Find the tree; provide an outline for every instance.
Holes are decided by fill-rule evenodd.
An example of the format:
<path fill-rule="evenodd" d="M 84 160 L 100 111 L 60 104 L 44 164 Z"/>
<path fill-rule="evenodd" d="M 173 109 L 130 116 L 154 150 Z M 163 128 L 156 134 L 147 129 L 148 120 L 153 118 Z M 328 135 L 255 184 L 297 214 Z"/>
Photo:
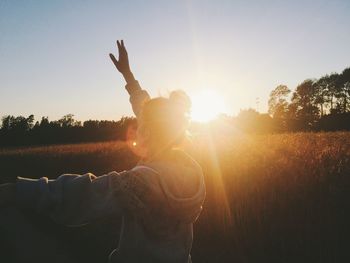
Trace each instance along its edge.
<path fill-rule="evenodd" d="M 98 129 L 99 127 L 99 121 L 95 120 L 88 120 L 83 122 L 83 127 L 87 129 Z"/>
<path fill-rule="evenodd" d="M 127 140 L 126 134 L 131 131 L 135 134 L 137 123 L 135 118 L 129 117 L 122 117 L 119 121 L 114 121 L 102 120 L 104 121 L 93 120 L 85 121 L 83 126 L 81 126 L 81 122 L 73 119 L 74 114 L 67 114 L 57 121 L 49 121 L 48 117 L 42 117 L 41 120 L 34 123 L 34 114 L 26 118 L 22 116 L 11 116 L 11 115 L 2 117 L 2 126 L 0 130 L 0 145 L 12 146 L 59 143 L 72 143 L 94 141 Z"/>
<path fill-rule="evenodd" d="M 295 118 L 303 123 L 305 128 L 311 127 L 318 118 L 319 110 L 317 106 L 316 100 L 317 96 L 317 91 L 313 80 L 307 79 L 302 83 L 298 85 L 295 91 L 292 96 L 292 101 L 290 109 L 294 109 Z"/>
<path fill-rule="evenodd" d="M 273 131 L 274 127 L 274 123 L 273 120 L 269 114 L 261 114 L 254 109 L 249 108 L 249 109 L 240 110 L 240 111 L 236 118 L 234 118 L 234 125 L 244 132 L 253 133 L 264 133 Z"/>
<path fill-rule="evenodd" d="M 79 121 L 74 120 L 74 115 L 72 114 L 67 114 L 57 121 L 60 126 L 64 128 L 74 127 L 77 126 L 81 126 L 81 122 Z"/>
<path fill-rule="evenodd" d="M 287 98 L 291 91 L 286 85 L 279 85 L 270 93 L 270 97 L 268 103 L 268 113 L 271 115 L 275 118 L 282 118 L 282 119 L 286 117 L 288 106 Z"/>
<path fill-rule="evenodd" d="M 347 68 L 343 70 L 343 71 L 339 76 L 337 80 L 336 88 L 337 92 L 336 96 L 339 101 L 338 104 L 338 109 L 341 113 L 345 113 L 347 112 L 349 107 L 350 93 L 350 68 Z"/>
<path fill-rule="evenodd" d="M 11 128 L 13 122 L 15 118 L 14 116 L 8 115 L 3 117 L 2 118 L 2 125 L 1 129 L 4 131 L 9 131 Z"/>
<path fill-rule="evenodd" d="M 328 87 L 329 77 L 330 76 L 327 75 L 323 76 L 315 82 L 314 83 L 313 85 L 315 86 L 315 103 L 319 106 L 321 118 L 324 115 L 326 106 L 327 106 L 328 100 L 327 96 L 328 92 Z"/>
<path fill-rule="evenodd" d="M 34 124 L 34 115 L 30 115 L 28 118 L 22 117 L 24 116 L 19 116 L 15 117 L 9 115 L 2 118 L 2 130 L 9 131 L 11 130 L 19 132 L 24 132 L 28 131 L 33 128 Z"/>
<path fill-rule="evenodd" d="M 327 85 L 326 92 L 327 97 L 330 104 L 330 113 L 332 113 L 333 112 L 335 108 L 334 106 L 336 103 L 335 99 L 336 99 L 338 91 L 337 86 L 337 84 L 339 76 L 337 73 L 332 73 L 331 75 L 327 75 L 326 78 Z"/>
<path fill-rule="evenodd" d="M 50 124 L 48 117 L 42 117 L 42 118 L 39 125 L 41 129 L 42 128 L 47 128 L 51 125 Z"/>
<path fill-rule="evenodd" d="M 289 95 L 292 91 L 285 85 L 279 85 L 270 93 L 270 97 L 268 103 L 268 112 L 273 118 L 279 122 L 282 129 L 283 131 L 286 127 L 286 123 L 288 112 L 288 108 L 289 104 L 287 100 Z"/>
<path fill-rule="evenodd" d="M 27 127 L 27 131 L 28 130 L 32 129 L 34 125 L 34 115 L 32 114 L 26 119 L 27 125 L 26 129 Z"/>

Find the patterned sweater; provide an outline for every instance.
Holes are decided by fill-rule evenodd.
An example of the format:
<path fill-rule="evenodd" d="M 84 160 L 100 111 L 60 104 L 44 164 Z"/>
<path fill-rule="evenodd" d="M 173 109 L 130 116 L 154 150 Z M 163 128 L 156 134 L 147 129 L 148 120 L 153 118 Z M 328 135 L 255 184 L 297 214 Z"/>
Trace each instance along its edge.
<path fill-rule="evenodd" d="M 122 229 L 118 247 L 109 255 L 109 262 L 167 262 L 186 263 L 191 262 L 190 252 L 193 238 L 193 223 L 199 216 L 205 196 L 205 187 L 201 168 L 191 157 L 181 150 L 172 150 L 160 159 L 145 163 L 140 162 L 137 166 L 130 170 L 121 172 L 112 172 L 98 177 L 90 173 L 82 175 L 70 174 L 64 174 L 53 180 L 49 180 L 45 177 L 38 179 L 31 179 L 18 177 L 16 185 L 17 201 L 20 206 L 32 209 L 49 216 L 54 220 L 59 223 L 71 226 L 78 226 L 111 214 L 123 216 Z M 148 94 L 140 88 L 138 81 L 126 86 L 134 112 L 138 116 L 143 102 L 149 98 Z"/>

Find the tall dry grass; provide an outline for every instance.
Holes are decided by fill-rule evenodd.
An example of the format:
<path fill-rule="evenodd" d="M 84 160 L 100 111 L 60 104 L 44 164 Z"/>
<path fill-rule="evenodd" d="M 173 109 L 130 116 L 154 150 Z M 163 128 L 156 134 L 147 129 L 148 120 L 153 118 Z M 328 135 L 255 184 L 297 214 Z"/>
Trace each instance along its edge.
<path fill-rule="evenodd" d="M 195 225 L 195 235 L 192 253 L 194 262 L 346 262 L 349 258 L 348 245 L 350 214 L 350 132 L 324 133 L 304 133 L 265 135 L 245 135 L 233 132 L 224 134 L 214 129 L 194 138 L 192 147 L 188 149 L 203 168 L 207 189 L 207 197 L 201 217 Z M 36 178 L 43 176 L 54 178 L 65 172 L 76 173 L 92 172 L 98 175 L 114 170 L 128 169 L 137 163 L 137 158 L 125 143 L 119 142 L 41 147 L 24 149 L 0 149 L 1 182 L 12 181 L 18 176 L 26 176 Z M 115 219 L 106 219 L 79 230 L 66 229 L 59 234 L 68 239 L 68 243 L 76 245 L 75 251 L 85 251 L 87 247 L 91 247 L 89 256 L 79 258 L 87 262 L 92 262 L 102 257 L 106 257 L 109 249 L 116 246 L 118 231 L 110 231 L 111 227 L 118 228 L 119 221 Z"/>

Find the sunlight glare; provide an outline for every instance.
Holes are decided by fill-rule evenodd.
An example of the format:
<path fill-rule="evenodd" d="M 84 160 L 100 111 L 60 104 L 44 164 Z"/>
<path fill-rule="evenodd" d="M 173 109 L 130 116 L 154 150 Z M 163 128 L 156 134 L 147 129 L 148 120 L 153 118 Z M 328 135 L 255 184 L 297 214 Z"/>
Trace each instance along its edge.
<path fill-rule="evenodd" d="M 195 121 L 203 122 L 207 122 L 216 118 L 218 114 L 226 112 L 226 108 L 224 100 L 215 90 L 211 90 L 207 89 L 209 90 L 204 90 L 191 96 L 192 104 L 191 119 Z"/>

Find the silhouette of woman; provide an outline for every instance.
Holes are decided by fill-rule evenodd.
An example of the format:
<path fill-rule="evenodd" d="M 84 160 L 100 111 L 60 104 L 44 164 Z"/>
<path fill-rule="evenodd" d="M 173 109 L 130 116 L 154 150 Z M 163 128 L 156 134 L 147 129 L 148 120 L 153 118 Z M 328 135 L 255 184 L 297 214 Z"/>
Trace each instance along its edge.
<path fill-rule="evenodd" d="M 193 223 L 199 216 L 205 196 L 205 188 L 201 167 L 186 153 L 178 147 L 185 138 L 188 123 L 187 114 L 191 104 L 189 99 L 185 93 L 180 91 L 172 92 L 168 98 L 159 97 L 151 99 L 146 91 L 141 89 L 130 68 L 127 52 L 123 40 L 117 43 L 119 54 L 118 60 L 110 53 L 110 57 L 118 70 L 124 77 L 126 81 L 126 89 L 130 96 L 130 101 L 138 122 L 137 135 L 137 145 L 142 151 L 142 159 L 132 170 L 117 172 L 113 171 L 109 173 L 98 177 L 90 173 L 82 175 L 70 174 L 65 174 L 52 181 L 44 177 L 36 180 L 18 177 L 15 184 L 6 184 L 0 185 L 0 207 L 12 205 L 22 208 L 32 209 L 42 214 L 50 216 L 56 222 L 71 226 L 78 226 L 108 215 L 121 215 L 123 219 L 122 228 L 118 248 L 111 252 L 108 262 L 167 262 L 186 263 L 191 262 L 190 252 L 193 238 Z M 52 263 L 59 258 L 52 254 Z"/>

